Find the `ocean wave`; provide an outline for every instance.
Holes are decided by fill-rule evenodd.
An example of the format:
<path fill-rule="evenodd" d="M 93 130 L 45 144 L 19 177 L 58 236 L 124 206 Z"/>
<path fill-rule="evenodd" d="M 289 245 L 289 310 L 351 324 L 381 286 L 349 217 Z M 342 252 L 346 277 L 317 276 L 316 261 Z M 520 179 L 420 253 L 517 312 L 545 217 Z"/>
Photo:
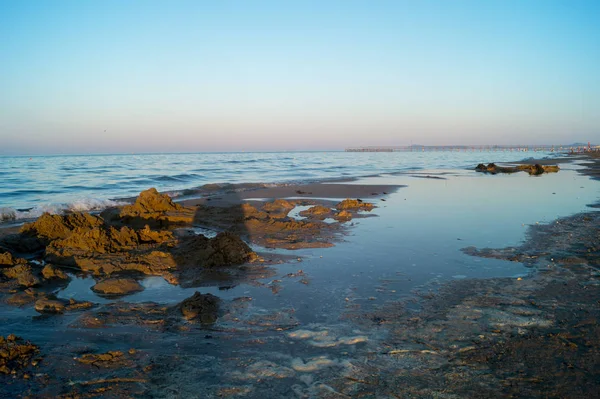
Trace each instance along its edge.
<path fill-rule="evenodd" d="M 5 222 L 9 222 L 17 220 L 32 219 L 37 218 L 45 213 L 56 214 L 62 214 L 70 212 L 81 212 L 100 211 L 110 207 L 126 205 L 126 202 L 110 200 L 105 200 L 90 198 L 82 198 L 66 204 L 43 204 L 27 209 L 16 209 L 9 207 L 4 207 L 0 208 L 0 223 Z"/>

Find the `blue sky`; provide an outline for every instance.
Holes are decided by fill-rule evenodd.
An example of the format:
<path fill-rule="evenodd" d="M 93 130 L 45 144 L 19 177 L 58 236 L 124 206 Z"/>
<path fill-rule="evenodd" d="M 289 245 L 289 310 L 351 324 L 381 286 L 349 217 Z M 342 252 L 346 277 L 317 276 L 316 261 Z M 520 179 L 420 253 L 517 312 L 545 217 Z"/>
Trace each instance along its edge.
<path fill-rule="evenodd" d="M 355 145 L 564 143 L 600 140 L 600 1 L 211 1 L 52 1 L 0 0 L 0 154 L 7 154 L 340 149 Z"/>

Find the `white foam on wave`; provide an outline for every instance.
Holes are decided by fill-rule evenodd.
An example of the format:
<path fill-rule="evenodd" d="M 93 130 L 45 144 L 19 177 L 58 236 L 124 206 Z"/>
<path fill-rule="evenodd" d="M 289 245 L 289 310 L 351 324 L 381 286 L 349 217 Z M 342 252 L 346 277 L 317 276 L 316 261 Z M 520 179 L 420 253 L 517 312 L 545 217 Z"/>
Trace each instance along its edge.
<path fill-rule="evenodd" d="M 4 207 L 0 208 L 0 222 L 7 222 L 24 219 L 33 219 L 38 217 L 45 213 L 56 214 L 63 214 L 69 212 L 79 212 L 100 211 L 110 207 L 126 205 L 126 202 L 110 200 L 104 200 L 92 198 L 81 198 L 70 203 L 54 204 L 44 204 L 36 206 L 30 209 L 21 211 L 8 207 Z"/>

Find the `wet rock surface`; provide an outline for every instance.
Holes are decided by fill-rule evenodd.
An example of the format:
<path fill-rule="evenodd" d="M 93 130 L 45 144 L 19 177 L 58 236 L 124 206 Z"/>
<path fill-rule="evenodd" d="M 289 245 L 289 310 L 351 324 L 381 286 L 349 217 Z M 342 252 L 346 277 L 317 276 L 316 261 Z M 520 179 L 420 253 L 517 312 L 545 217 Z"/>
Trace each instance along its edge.
<path fill-rule="evenodd" d="M 211 324 L 215 322 L 218 317 L 220 299 L 212 294 L 202 294 L 196 291 L 193 296 L 184 300 L 179 306 L 181 313 L 185 319 L 190 320 L 198 321 L 205 324 Z"/>
<path fill-rule="evenodd" d="M 91 289 L 95 292 L 101 295 L 108 296 L 120 296 L 127 295 L 138 292 L 143 291 L 144 287 L 135 280 L 136 279 L 129 278 L 110 278 L 101 281 L 94 285 Z"/>
<path fill-rule="evenodd" d="M 16 375 L 23 378 L 23 372 L 32 366 L 32 364 L 38 363 L 32 359 L 40 353 L 38 347 L 23 339 L 12 334 L 5 337 L 0 335 L 0 375 Z"/>

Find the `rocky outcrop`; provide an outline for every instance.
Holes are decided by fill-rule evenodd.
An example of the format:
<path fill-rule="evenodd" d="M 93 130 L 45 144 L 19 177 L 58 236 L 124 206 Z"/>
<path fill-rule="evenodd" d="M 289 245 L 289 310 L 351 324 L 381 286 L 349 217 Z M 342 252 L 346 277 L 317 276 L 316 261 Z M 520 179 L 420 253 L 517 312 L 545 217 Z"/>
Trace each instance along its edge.
<path fill-rule="evenodd" d="M 62 216 L 60 215 L 52 215 L 45 213 L 32 223 L 26 223 L 20 230 L 21 234 L 28 236 L 33 236 L 47 242 L 58 239 L 64 239 L 71 236 L 72 232 L 77 229 L 88 230 L 102 226 L 104 223 L 103 218 L 86 213 L 77 212 L 72 214 Z"/>
<path fill-rule="evenodd" d="M 499 166 L 493 163 L 489 163 L 488 165 L 482 164 L 478 164 L 475 169 L 475 171 L 480 172 L 492 174 L 505 173 L 509 174 L 524 171 L 532 175 L 540 175 L 546 173 L 554 173 L 558 172 L 560 168 L 556 165 L 525 164 L 512 167 L 507 167 Z"/>
<path fill-rule="evenodd" d="M 220 300 L 218 297 L 210 294 L 202 294 L 196 291 L 193 296 L 184 300 L 178 306 L 183 317 L 188 320 L 197 321 L 203 324 L 211 324 L 217 321 L 218 316 Z"/>
<path fill-rule="evenodd" d="M 108 296 L 118 296 L 127 295 L 142 291 L 144 290 L 144 287 L 135 280 L 131 278 L 109 278 L 98 283 L 91 288 L 91 290 L 101 295 Z"/>
<path fill-rule="evenodd" d="M 120 210 L 119 217 L 125 222 L 131 224 L 147 223 L 153 225 L 157 225 L 161 226 L 171 224 L 192 223 L 194 215 L 194 209 L 186 208 L 173 202 L 171 198 L 166 194 L 160 194 L 155 188 L 151 188 L 140 193 L 133 205 L 127 205 Z"/>

